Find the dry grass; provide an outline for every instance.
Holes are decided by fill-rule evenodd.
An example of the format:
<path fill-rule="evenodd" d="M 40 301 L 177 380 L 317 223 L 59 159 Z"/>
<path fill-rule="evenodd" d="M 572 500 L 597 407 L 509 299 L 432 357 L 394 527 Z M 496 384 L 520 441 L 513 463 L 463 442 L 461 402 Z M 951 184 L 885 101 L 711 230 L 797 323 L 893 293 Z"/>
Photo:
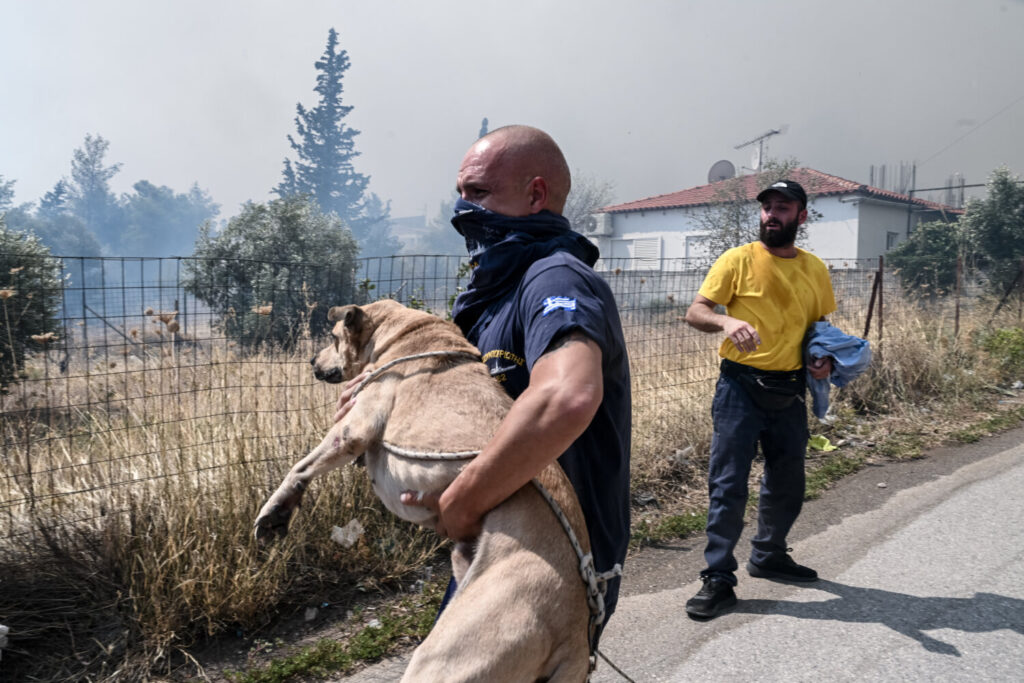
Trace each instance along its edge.
<path fill-rule="evenodd" d="M 210 635 L 254 629 L 298 605 L 321 600 L 344 603 L 352 590 L 374 590 L 410 575 L 437 553 L 437 539 L 393 518 L 374 499 L 362 471 L 351 467 L 316 482 L 286 541 L 263 551 L 254 544 L 250 530 L 256 511 L 293 462 L 315 444 L 327 428 L 336 389 L 313 382 L 306 362 L 313 345 L 296 353 L 240 356 L 225 342 L 220 348 L 153 343 L 147 353 L 125 346 L 75 361 L 64 375 L 54 369 L 54 359 L 36 358 L 20 391 L 2 398 L 4 451 L 0 463 L 0 622 L 11 627 L 11 645 L 4 653 L 1 673 L 11 680 L 146 679 L 188 665 L 190 648 Z M 1002 381 L 995 363 L 971 341 L 988 325 L 983 315 L 965 316 L 960 336 L 953 337 L 949 313 L 895 303 L 888 307 L 884 342 L 875 344 L 876 364 L 866 376 L 834 395 L 834 421 L 811 428 L 842 444 L 852 462 L 830 469 L 825 457 L 811 457 L 810 467 L 826 473 L 847 471 L 854 459 L 908 457 L 992 415 L 996 396 L 988 388 Z M 717 338 L 687 329 L 673 310 L 628 330 L 634 382 L 633 475 L 636 525 L 665 534 L 686 533 L 706 506 L 705 478 L 711 429 L 709 407 L 717 363 Z M 354 548 L 345 549 L 329 540 L 331 527 L 358 518 L 367 531 Z M 859 324 L 838 320 L 855 333 Z"/>
<path fill-rule="evenodd" d="M 67 377 L 35 384 L 35 392 L 7 398 L 1 476 L 7 485 L 0 487 L 0 537 L 4 538 L 0 567 L 0 622 L 12 626 L 11 643 L 1 664 L 19 679 L 78 679 L 169 669 L 181 663 L 186 648 L 203 637 L 230 629 L 247 629 L 265 622 L 275 611 L 315 594 L 338 594 L 392 581 L 420 567 L 439 547 L 435 537 L 395 519 L 377 503 L 362 471 L 354 468 L 323 478 L 312 490 L 286 541 L 263 551 L 253 542 L 251 530 L 256 511 L 294 461 L 318 442 L 328 426 L 332 391 L 312 381 L 302 361 L 272 353 L 242 359 L 226 351 L 211 354 L 203 363 L 185 366 L 164 355 L 148 358 L 145 367 L 100 376 L 72 368 Z M 333 525 L 343 525 L 355 517 L 367 531 L 356 546 L 346 549 L 327 540 Z"/>
<path fill-rule="evenodd" d="M 846 388 L 832 390 L 832 406 L 827 423 L 811 418 L 811 431 L 843 447 L 834 455 L 809 451 L 808 468 L 817 496 L 837 478 L 869 462 L 918 457 L 927 448 L 977 432 L 974 425 L 989 424 L 988 432 L 1008 425 L 1003 420 L 990 421 L 993 413 L 1009 412 L 1011 421 L 1018 412 L 1014 403 L 999 403 L 1007 397 L 993 388 L 1023 378 L 1000 373 L 1007 365 L 985 353 L 978 341 L 994 327 L 1019 328 L 1020 322 L 1012 313 L 990 322 L 991 302 L 976 303 L 974 310 L 962 311 L 957 335 L 950 301 L 925 307 L 899 299 L 886 303 L 884 337 L 879 342 L 877 317 L 869 337 L 875 357 L 871 369 Z M 719 336 L 684 331 L 674 337 L 675 366 L 661 361 L 666 355 L 660 324 L 632 331 L 629 350 L 634 360 L 634 419 L 633 440 L 634 540 L 645 543 L 691 532 L 707 508 L 706 476 L 711 436 L 710 404 L 717 374 Z M 864 322 L 855 316 L 836 315 L 831 322 L 849 332 L 862 335 Z M 750 490 L 756 492 L 761 470 L 758 462 L 751 473 Z"/>

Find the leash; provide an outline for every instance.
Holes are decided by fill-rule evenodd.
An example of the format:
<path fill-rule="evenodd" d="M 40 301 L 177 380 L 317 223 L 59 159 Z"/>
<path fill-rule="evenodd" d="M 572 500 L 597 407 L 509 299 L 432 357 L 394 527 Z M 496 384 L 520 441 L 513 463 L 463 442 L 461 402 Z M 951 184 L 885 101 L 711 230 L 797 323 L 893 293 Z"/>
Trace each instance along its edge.
<path fill-rule="evenodd" d="M 352 399 L 369 383 L 374 380 L 390 368 L 401 363 L 414 360 L 431 357 L 461 357 L 478 361 L 480 360 L 479 354 L 474 353 L 467 351 L 432 351 L 400 357 L 389 362 L 371 372 L 371 374 L 359 384 L 353 392 Z"/>
<path fill-rule="evenodd" d="M 608 660 L 606 656 L 598 650 L 595 640 L 606 617 L 605 600 L 608 580 L 622 575 L 622 567 L 617 562 L 610 570 L 600 573 L 596 571 L 592 553 L 584 553 L 581 545 L 569 521 L 560 506 L 548 490 L 535 478 L 532 483 L 552 509 L 563 528 L 579 560 L 579 572 L 586 586 L 588 605 L 591 613 L 588 627 L 590 656 L 590 673 L 596 669 L 596 655 L 598 654 L 627 680 L 631 680 Z"/>
<path fill-rule="evenodd" d="M 445 461 L 473 459 L 480 451 L 438 452 L 425 452 L 406 449 L 387 442 L 382 441 L 381 444 L 384 449 L 393 454 L 410 459 L 432 461 L 432 460 Z"/>
<path fill-rule="evenodd" d="M 589 668 L 592 673 L 596 668 L 598 655 L 626 680 L 635 683 L 598 650 L 595 640 L 606 617 L 605 599 L 608 581 L 622 575 L 622 567 L 617 562 L 609 571 L 598 573 L 595 567 L 592 553 L 585 553 L 567 517 L 555 499 L 535 477 L 531 482 L 551 508 L 567 536 L 579 562 L 578 568 L 587 592 L 587 599 L 590 615 L 588 626 Z M 381 445 L 387 452 L 406 458 L 431 461 L 446 461 L 472 459 L 481 451 L 441 452 L 411 450 L 382 441 Z M 406 356 L 395 359 L 376 369 L 358 385 L 353 394 L 353 398 L 368 384 L 390 368 L 400 363 L 423 358 L 444 356 L 453 357 L 463 356 L 479 361 L 478 355 L 463 351 L 435 351 Z"/>
<path fill-rule="evenodd" d="M 637 683 L 614 664 L 604 653 L 599 650 L 595 649 L 598 655 L 616 672 L 624 679 L 630 683 Z"/>
<path fill-rule="evenodd" d="M 352 399 L 367 385 L 393 366 L 409 361 L 432 357 L 459 357 L 479 361 L 479 355 L 466 351 L 433 351 L 405 356 L 395 359 L 376 369 L 356 387 L 352 395 Z M 429 460 L 457 460 L 470 459 L 478 455 L 480 451 L 438 452 L 423 452 L 406 449 L 390 443 L 382 441 L 381 444 L 384 449 L 393 454 L 412 459 Z"/>

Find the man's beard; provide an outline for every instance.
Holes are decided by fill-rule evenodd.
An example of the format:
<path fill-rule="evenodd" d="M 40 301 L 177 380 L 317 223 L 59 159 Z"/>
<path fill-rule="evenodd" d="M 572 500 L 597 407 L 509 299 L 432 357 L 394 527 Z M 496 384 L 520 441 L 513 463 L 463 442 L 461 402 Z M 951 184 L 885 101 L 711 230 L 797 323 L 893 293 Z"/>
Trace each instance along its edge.
<path fill-rule="evenodd" d="M 774 248 L 791 246 L 795 241 L 799 226 L 799 220 L 795 219 L 787 224 L 774 219 L 769 219 L 769 221 L 760 221 L 760 229 L 759 238 L 766 246 Z M 776 229 L 770 230 L 766 227 L 770 224 L 774 226 L 780 226 Z"/>

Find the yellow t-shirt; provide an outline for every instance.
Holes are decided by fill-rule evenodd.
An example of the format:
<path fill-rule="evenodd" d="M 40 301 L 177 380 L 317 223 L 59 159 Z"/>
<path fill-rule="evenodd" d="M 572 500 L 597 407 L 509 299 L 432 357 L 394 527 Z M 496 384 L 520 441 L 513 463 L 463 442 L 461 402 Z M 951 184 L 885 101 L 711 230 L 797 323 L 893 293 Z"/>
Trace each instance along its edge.
<path fill-rule="evenodd" d="M 719 355 L 730 360 L 764 370 L 782 371 L 799 369 L 803 366 L 802 345 L 805 333 L 811 324 L 834 311 L 836 306 L 828 269 L 818 257 L 799 248 L 795 258 L 782 258 L 773 255 L 758 241 L 727 250 L 711 267 L 698 293 L 725 308 L 729 316 L 749 322 L 757 330 L 762 342 L 755 352 L 741 353 L 727 337 L 720 346 Z"/>

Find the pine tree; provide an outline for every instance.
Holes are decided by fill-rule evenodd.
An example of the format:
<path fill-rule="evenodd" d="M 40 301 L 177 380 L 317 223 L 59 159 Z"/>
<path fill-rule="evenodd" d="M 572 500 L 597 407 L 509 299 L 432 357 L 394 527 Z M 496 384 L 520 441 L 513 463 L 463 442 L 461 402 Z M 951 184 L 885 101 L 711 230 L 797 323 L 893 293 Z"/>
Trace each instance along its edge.
<path fill-rule="evenodd" d="M 76 149 L 73 154 L 71 175 L 73 184 L 70 204 L 73 212 L 89 230 L 108 246 L 113 246 L 118 243 L 122 226 L 119 205 L 109 186 L 109 182 L 120 170 L 120 162 L 106 167 L 104 159 L 110 143 L 99 135 L 94 137 L 87 134 L 82 148 Z"/>
<path fill-rule="evenodd" d="M 14 191 L 13 187 L 16 181 L 15 180 L 5 181 L 2 175 L 0 175 L 0 211 L 3 211 L 11 207 L 13 203 Z"/>
<path fill-rule="evenodd" d="M 297 104 L 296 128 L 297 136 L 288 135 L 288 140 L 297 157 L 295 161 L 285 158 L 282 182 L 273 191 L 282 198 L 297 194 L 308 194 L 325 213 L 334 212 L 348 225 L 362 218 L 365 191 L 370 178 L 353 170 L 353 159 L 360 154 L 355 150 L 354 139 L 360 132 L 348 126 L 343 121 L 353 108 L 342 104 L 343 77 L 350 65 L 347 51 L 338 49 L 338 33 L 332 28 L 329 32 L 325 52 L 314 65 L 318 72 L 315 90 L 319 95 L 319 103 L 308 111 L 301 103 Z"/>
<path fill-rule="evenodd" d="M 53 217 L 66 214 L 68 207 L 68 203 L 70 199 L 71 189 L 68 183 L 64 178 L 57 181 L 52 189 L 45 193 L 39 203 L 38 214 L 44 217 Z"/>

